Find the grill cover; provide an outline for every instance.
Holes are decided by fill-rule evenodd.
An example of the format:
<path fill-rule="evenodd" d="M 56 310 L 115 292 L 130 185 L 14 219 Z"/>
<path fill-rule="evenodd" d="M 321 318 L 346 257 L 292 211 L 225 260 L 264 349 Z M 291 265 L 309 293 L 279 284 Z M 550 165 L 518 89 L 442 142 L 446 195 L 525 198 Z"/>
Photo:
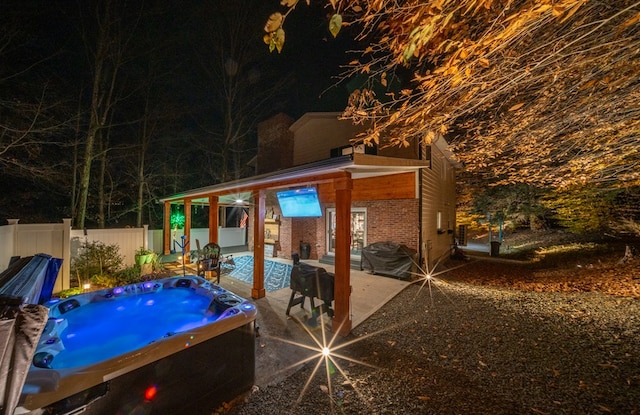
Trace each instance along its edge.
<path fill-rule="evenodd" d="M 404 245 L 389 241 L 374 243 L 363 248 L 361 256 L 361 269 L 367 269 L 376 274 L 391 276 L 403 279 L 411 279 L 412 273 L 415 269 L 417 256 L 417 251 Z"/>

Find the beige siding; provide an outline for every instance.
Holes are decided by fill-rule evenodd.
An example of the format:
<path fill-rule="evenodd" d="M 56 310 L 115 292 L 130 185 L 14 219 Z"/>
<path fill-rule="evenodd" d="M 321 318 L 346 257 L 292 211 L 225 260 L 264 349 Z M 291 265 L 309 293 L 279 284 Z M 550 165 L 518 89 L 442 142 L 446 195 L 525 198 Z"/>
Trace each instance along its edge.
<path fill-rule="evenodd" d="M 432 266 L 441 258 L 447 255 L 454 240 L 456 195 L 455 178 L 455 167 L 445 154 L 443 147 L 446 143 L 440 138 L 431 147 L 431 168 L 422 170 L 422 250 L 425 260 Z M 438 230 L 438 211 L 441 216 L 441 226 Z M 426 157 L 429 153 L 425 148 L 422 152 Z"/>
<path fill-rule="evenodd" d="M 364 130 L 364 127 L 352 124 L 350 120 L 337 120 L 340 113 L 307 113 L 291 126 L 291 130 L 294 134 L 294 153 L 293 160 L 294 166 L 330 158 L 330 153 L 331 149 L 348 145 L 350 144 L 350 139 L 355 137 L 360 132 Z"/>

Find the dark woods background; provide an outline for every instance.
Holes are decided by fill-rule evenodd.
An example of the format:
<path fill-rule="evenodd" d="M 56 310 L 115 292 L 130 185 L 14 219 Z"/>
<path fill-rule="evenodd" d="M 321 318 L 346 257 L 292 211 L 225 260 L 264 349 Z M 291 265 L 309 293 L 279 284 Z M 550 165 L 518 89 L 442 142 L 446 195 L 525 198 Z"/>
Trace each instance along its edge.
<path fill-rule="evenodd" d="M 174 1 L 77 0 L 18 1 L 10 0 L 0 4 L 0 189 L 0 221 L 18 217 L 22 223 L 59 220 L 71 216 L 75 227 L 139 226 L 147 222 L 153 227 L 161 227 L 162 207 L 156 199 L 180 191 L 252 175 L 250 160 L 255 156 L 257 123 L 281 111 L 295 118 L 308 111 L 339 111 L 345 106 L 345 87 L 334 85 L 342 63 L 347 63 L 344 41 L 328 35 L 326 17 L 320 4 L 302 8 L 288 21 L 287 46 L 280 54 L 270 53 L 262 40 L 264 23 L 278 3 L 258 0 Z"/>

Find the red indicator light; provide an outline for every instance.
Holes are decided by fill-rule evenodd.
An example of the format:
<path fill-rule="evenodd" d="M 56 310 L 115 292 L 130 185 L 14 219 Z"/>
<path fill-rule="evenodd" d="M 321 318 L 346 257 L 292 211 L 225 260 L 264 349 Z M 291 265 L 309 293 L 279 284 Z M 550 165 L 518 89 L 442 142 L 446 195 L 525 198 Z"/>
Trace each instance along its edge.
<path fill-rule="evenodd" d="M 156 396 L 157 392 L 157 387 L 155 386 L 149 386 L 145 391 L 144 396 L 146 401 L 150 401 L 151 400 Z"/>

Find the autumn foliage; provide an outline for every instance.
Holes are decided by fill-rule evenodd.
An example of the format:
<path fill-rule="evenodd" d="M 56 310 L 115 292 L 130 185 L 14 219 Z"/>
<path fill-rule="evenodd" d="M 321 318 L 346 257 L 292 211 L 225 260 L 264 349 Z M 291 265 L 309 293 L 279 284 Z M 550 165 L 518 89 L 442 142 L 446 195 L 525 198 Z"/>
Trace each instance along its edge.
<path fill-rule="evenodd" d="M 443 0 L 398 2 L 387 0 L 330 0 L 327 5 L 343 24 L 357 28 L 360 40 L 366 45 L 358 59 L 352 61 L 344 76 L 364 73 L 384 86 L 402 68 L 409 68 L 413 76 L 399 88 L 391 88 L 382 96 L 371 89 L 361 89 L 353 93 L 343 115 L 356 121 L 371 123 L 371 129 L 360 139 L 374 142 L 383 134 L 399 145 L 417 139 L 429 141 L 437 132 L 444 133 L 468 172 L 480 176 L 494 184 L 524 183 L 561 188 L 589 183 L 608 188 L 640 185 L 640 84 L 640 2 L 623 0 L 600 1 L 580 0 Z M 283 1 L 282 5 L 290 11 L 299 1 Z"/>

